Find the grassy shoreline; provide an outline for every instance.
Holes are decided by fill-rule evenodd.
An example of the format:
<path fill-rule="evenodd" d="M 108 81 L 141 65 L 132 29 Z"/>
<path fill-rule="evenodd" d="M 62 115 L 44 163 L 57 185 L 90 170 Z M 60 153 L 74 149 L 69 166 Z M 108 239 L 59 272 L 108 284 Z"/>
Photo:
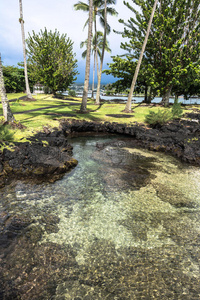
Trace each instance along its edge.
<path fill-rule="evenodd" d="M 101 122 L 113 122 L 130 124 L 141 123 L 145 123 L 145 117 L 149 112 L 151 110 L 157 111 L 159 109 L 169 109 L 167 108 L 161 108 L 157 105 L 133 104 L 132 108 L 133 112 L 129 114 L 123 112 L 126 104 L 118 103 L 103 103 L 99 106 L 95 105 L 91 99 L 88 99 L 88 106 L 87 104 L 88 113 L 80 113 L 81 98 L 66 96 L 63 99 L 55 98 L 51 95 L 41 94 L 33 97 L 37 100 L 35 101 L 28 101 L 20 100 L 19 98 L 24 96 L 23 92 L 20 94 L 8 94 L 8 99 L 11 100 L 16 99 L 10 102 L 11 108 L 17 122 L 19 122 L 27 128 L 21 130 L 17 129 L 13 129 L 14 133 L 14 141 L 17 141 L 25 139 L 30 136 L 43 129 L 43 126 L 54 128 L 59 126 L 59 121 L 64 118 L 70 119 L 70 118 L 82 120 Z M 2 107 L 0 107 L 0 113 L 2 116 Z M 183 110 L 186 111 L 187 107 Z"/>

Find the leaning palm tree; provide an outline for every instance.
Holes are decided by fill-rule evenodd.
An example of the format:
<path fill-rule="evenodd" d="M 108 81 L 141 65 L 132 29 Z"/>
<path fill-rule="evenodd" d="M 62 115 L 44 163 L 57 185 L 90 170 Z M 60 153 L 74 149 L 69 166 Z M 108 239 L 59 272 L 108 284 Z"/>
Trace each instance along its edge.
<path fill-rule="evenodd" d="M 32 96 L 30 90 L 28 76 L 27 65 L 26 56 L 26 52 L 25 37 L 24 24 L 23 15 L 22 4 L 22 0 L 19 0 L 20 16 L 19 21 L 21 25 L 22 40 L 23 48 L 24 64 L 24 69 L 25 79 L 26 89 L 27 97 L 30 99 L 32 99 Z"/>
<path fill-rule="evenodd" d="M 0 56 L 0 93 L 1 99 L 3 110 L 3 115 L 6 122 L 14 122 L 15 120 L 15 119 L 10 108 L 9 102 L 7 98 L 5 87 L 3 73 L 3 69 L 1 59 L 1 53 Z"/>
<path fill-rule="evenodd" d="M 88 33 L 87 52 L 86 57 L 86 61 L 85 76 L 84 87 L 82 101 L 80 112 L 86 112 L 87 110 L 87 104 L 88 90 L 89 84 L 90 66 L 91 47 L 92 37 L 92 32 L 93 14 L 93 0 L 89 0 L 89 16 Z"/>
<path fill-rule="evenodd" d="M 97 75 L 99 78 L 98 56 L 101 60 L 101 55 L 104 42 L 103 34 L 101 31 L 97 31 L 96 35 L 93 36 L 91 48 L 91 53 L 92 53 L 94 58 L 93 69 L 93 74 L 92 93 L 92 98 L 94 98 L 94 88 L 95 72 L 96 66 L 97 68 Z M 105 50 L 106 51 L 109 53 L 111 53 L 111 49 L 109 47 L 109 43 L 110 42 L 106 41 Z M 87 40 L 83 41 L 85 42 L 81 42 L 80 46 L 82 49 L 85 45 L 87 48 Z M 87 53 L 87 49 L 82 53 L 82 57 L 85 58 Z"/>
<path fill-rule="evenodd" d="M 140 55 L 138 62 L 133 78 L 129 94 L 125 109 L 125 112 L 131 112 L 131 103 L 135 86 L 137 78 L 140 68 L 141 63 L 148 39 L 149 34 L 154 15 L 158 1 L 159 0 L 155 0 L 151 15 L 148 26 L 145 38 Z"/>

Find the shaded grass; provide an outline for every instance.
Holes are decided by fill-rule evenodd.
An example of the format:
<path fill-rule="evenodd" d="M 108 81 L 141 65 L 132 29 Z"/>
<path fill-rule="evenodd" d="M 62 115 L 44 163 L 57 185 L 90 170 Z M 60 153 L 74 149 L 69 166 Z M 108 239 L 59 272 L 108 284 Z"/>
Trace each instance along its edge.
<path fill-rule="evenodd" d="M 41 94 L 33 97 L 38 101 L 27 101 L 19 100 L 10 102 L 11 108 L 15 116 L 17 122 L 21 122 L 22 125 L 26 126 L 25 130 L 14 129 L 14 140 L 26 139 L 26 137 L 32 135 L 36 132 L 42 130 L 43 126 L 47 126 L 53 128 L 59 126 L 59 120 L 65 118 L 69 119 L 74 118 L 79 120 L 83 120 L 103 122 L 114 122 L 131 124 L 136 123 L 145 123 L 145 118 L 151 109 L 152 110 L 157 111 L 159 107 L 137 104 L 132 105 L 133 111 L 131 114 L 124 113 L 125 104 L 117 103 L 103 103 L 99 106 L 95 105 L 93 101 L 89 99 L 87 105 L 88 113 L 80 113 L 81 98 L 65 97 L 63 99 L 53 98 L 52 95 L 47 95 Z M 22 94 L 8 94 L 8 99 L 17 99 L 25 95 L 21 93 Z M 0 114 L 2 114 L 2 107 L 0 107 Z M 159 108 L 162 109 L 169 109 L 167 108 Z"/>

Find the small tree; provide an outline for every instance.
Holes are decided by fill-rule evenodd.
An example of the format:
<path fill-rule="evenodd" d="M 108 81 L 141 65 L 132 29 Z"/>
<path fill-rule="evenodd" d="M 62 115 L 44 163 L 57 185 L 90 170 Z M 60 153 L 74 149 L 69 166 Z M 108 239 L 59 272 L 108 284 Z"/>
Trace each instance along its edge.
<path fill-rule="evenodd" d="M 77 66 L 75 56 L 73 52 L 73 43 L 69 37 L 68 39 L 65 33 L 61 35 L 56 30 L 55 32 L 49 31 L 49 33 L 46 28 L 43 32 L 42 30 L 37 34 L 33 31 L 32 37 L 30 34 L 27 40 L 28 52 L 28 60 L 30 64 L 31 68 L 32 75 L 40 82 L 51 89 L 53 94 L 56 94 L 57 91 L 65 91 L 76 79 L 75 75 L 79 73 L 75 70 Z"/>
<path fill-rule="evenodd" d="M 2 103 L 3 111 L 4 118 L 6 122 L 11 122 L 15 121 L 15 119 L 10 108 L 9 102 L 7 98 L 4 82 L 3 73 L 3 71 L 1 59 L 1 53 L 0 56 L 0 94 Z"/>

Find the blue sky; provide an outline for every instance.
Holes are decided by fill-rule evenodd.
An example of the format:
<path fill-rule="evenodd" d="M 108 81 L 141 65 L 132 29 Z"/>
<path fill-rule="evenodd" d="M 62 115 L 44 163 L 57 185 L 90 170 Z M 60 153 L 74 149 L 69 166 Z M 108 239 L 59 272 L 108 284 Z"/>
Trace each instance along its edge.
<path fill-rule="evenodd" d="M 80 42 L 85 40 L 87 37 L 87 27 L 83 32 L 83 26 L 87 17 L 87 13 L 74 10 L 73 5 L 79 1 L 77 0 L 23 0 L 23 15 L 25 23 L 25 34 L 27 39 L 28 33 L 33 31 L 37 32 L 46 27 L 49 30 L 53 30 L 57 29 L 60 33 L 66 33 L 68 37 L 70 37 L 74 43 L 74 51 L 76 54 L 76 58 L 78 61 L 78 70 L 80 74 L 77 79 L 78 82 L 84 82 L 85 66 L 85 60 L 82 59 L 81 54 L 84 50 L 80 48 Z M 0 50 L 2 57 L 3 65 L 17 65 L 17 63 L 23 61 L 23 55 L 21 35 L 21 29 L 19 21 L 19 0 L 0 0 Z M 109 15 L 108 21 L 112 29 L 123 30 L 123 26 L 118 21 L 119 18 L 128 20 L 131 15 L 131 11 L 123 4 L 123 0 L 118 0 L 115 8 L 119 13 L 118 17 L 110 17 Z M 111 56 L 124 53 L 120 48 L 121 36 L 111 32 L 108 38 L 112 52 L 111 54 L 105 53 L 105 59 L 104 68 L 107 68 L 107 63 L 112 61 Z M 102 77 L 102 82 L 113 82 L 114 78 L 104 74 Z M 102 30 L 99 24 L 99 30 Z M 132 4 L 132 0 L 128 1 Z M 83 0 L 84 2 L 88 0 Z"/>

